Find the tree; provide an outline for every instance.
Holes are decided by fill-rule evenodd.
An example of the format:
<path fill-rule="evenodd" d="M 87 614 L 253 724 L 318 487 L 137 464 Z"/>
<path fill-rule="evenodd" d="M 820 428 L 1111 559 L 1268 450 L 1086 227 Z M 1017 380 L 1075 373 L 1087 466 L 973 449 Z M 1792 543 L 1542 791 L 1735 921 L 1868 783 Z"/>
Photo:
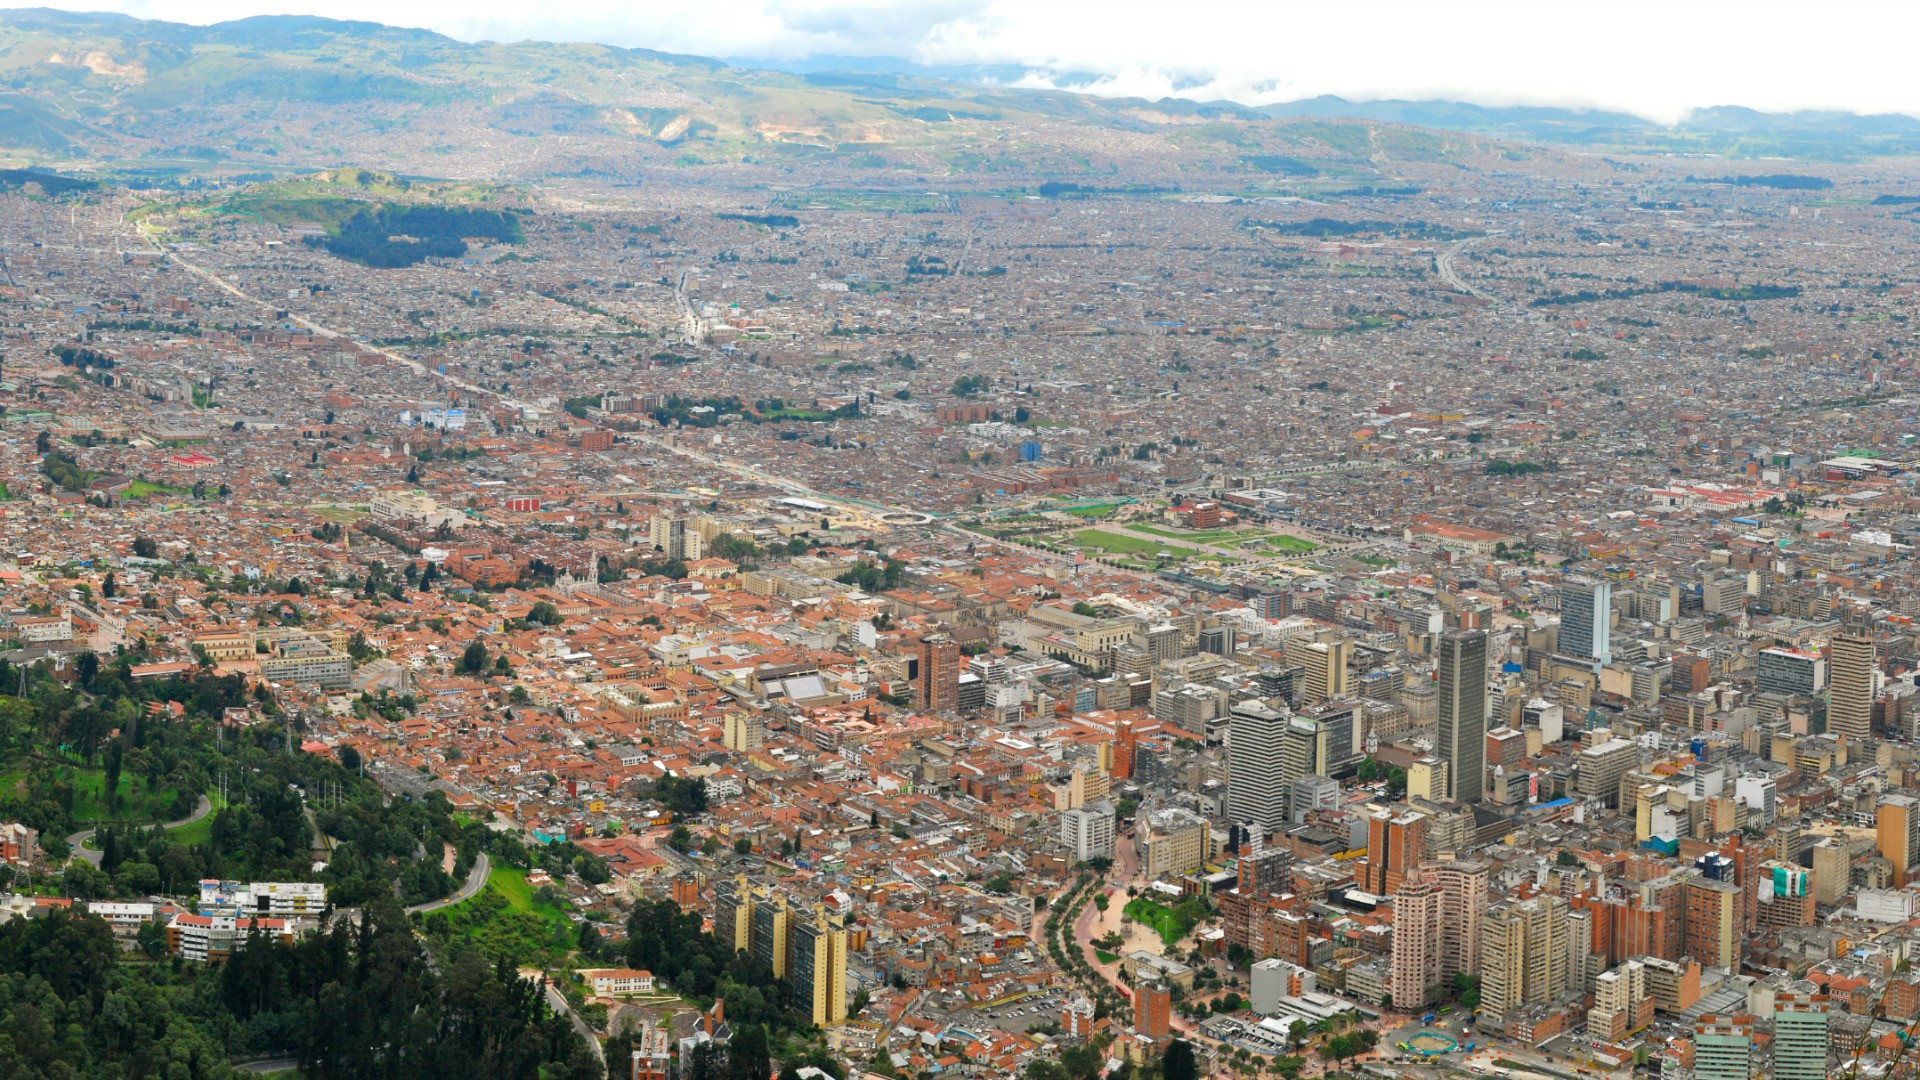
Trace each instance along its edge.
<path fill-rule="evenodd" d="M 1289 1026 L 1287 1035 L 1289 1044 L 1296 1049 L 1304 1045 L 1309 1033 L 1309 1027 L 1305 1021 L 1296 1019 Z"/>
<path fill-rule="evenodd" d="M 689 829 L 684 825 L 678 825 L 671 831 L 667 844 L 675 850 L 684 853 L 691 846 L 692 835 Z"/>
<path fill-rule="evenodd" d="M 484 643 L 476 639 L 467 646 L 459 663 L 458 671 L 465 674 L 480 674 L 486 672 L 490 659 L 488 651 Z"/>
<path fill-rule="evenodd" d="M 1163 1080 L 1198 1080 L 1199 1073 L 1191 1045 L 1183 1039 L 1174 1039 L 1169 1044 L 1161 1062 L 1161 1072 Z"/>
<path fill-rule="evenodd" d="M 140 536 L 133 541 L 133 551 L 136 556 L 146 559 L 158 559 L 158 550 L 156 542 L 150 537 Z"/>
<path fill-rule="evenodd" d="M 745 856 L 750 854 L 752 850 L 752 842 L 750 838 L 743 836 L 736 839 L 734 843 L 734 848 L 736 855 Z"/>

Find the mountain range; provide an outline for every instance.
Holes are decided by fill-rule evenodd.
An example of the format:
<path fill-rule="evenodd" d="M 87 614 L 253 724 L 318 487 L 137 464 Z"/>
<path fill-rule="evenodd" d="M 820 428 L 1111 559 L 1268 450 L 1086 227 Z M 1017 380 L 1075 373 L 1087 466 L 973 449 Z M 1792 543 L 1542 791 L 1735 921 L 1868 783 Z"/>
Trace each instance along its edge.
<path fill-rule="evenodd" d="M 1557 108 L 1492 107 L 1445 101 L 1351 101 L 1328 96 L 1253 108 L 1234 103 L 1110 98 L 1077 92 L 1098 77 L 1083 73 L 1046 73 L 1055 89 L 1013 88 L 1028 72 L 1006 65 L 927 68 L 892 58 L 818 57 L 803 63 L 739 62 L 583 43 L 468 43 L 428 31 L 302 16 L 266 16 L 200 26 L 44 9 L 0 11 L 0 154 L 13 162 L 180 176 L 212 170 L 271 172 L 353 164 L 412 174 L 478 179 L 526 179 L 569 174 L 623 175 L 644 166 L 786 166 L 821 161 L 853 168 L 1103 178 L 1102 183 L 1171 183 L 1195 169 L 1361 180 L 1393 175 L 1397 163 L 1444 161 L 1473 168 L 1577 150 L 1836 160 L 1920 153 L 1920 122 L 1908 117 L 1818 113 L 1770 114 L 1732 107 L 1703 109 L 1671 128 L 1626 114 Z"/>

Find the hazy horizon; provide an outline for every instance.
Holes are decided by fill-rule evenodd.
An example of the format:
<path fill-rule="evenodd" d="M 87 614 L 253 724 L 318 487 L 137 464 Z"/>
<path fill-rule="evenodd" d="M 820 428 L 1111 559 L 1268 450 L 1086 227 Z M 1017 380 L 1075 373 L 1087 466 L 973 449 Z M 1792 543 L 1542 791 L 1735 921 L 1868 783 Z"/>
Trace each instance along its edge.
<path fill-rule="evenodd" d="M 1331 95 L 1358 101 L 1404 99 L 1461 101 L 1489 107 L 1539 106 L 1620 111 L 1670 125 L 1697 109 L 1734 105 L 1769 112 L 1920 113 L 1920 87 L 1902 78 L 1906 31 L 1920 30 L 1920 8 L 1880 2 L 1810 4 L 1779 0 L 1658 4 L 1637 0 L 1547 3 L 1482 0 L 1444 6 L 1404 1 L 1249 3 L 1238 0 L 1034 4 L 995 0 L 664 0 L 637 6 L 593 0 L 545 9 L 496 2 L 379 4 L 364 0 L 90 0 L 53 5 L 0 2 L 0 7 L 52 7 L 203 24 L 261 15 L 310 15 L 432 30 L 460 40 L 589 42 L 758 63 L 790 64 L 817 57 L 892 58 L 923 66 L 1004 67 L 1023 71 L 1003 84 L 1112 96 L 1231 101 L 1253 106 Z"/>

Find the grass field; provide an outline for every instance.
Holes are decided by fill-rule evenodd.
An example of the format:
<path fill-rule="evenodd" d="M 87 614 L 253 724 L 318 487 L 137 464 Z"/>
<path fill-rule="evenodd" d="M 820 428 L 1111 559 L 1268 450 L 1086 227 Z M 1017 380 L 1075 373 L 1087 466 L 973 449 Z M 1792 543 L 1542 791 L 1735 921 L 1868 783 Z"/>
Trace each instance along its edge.
<path fill-rule="evenodd" d="M 1084 519 L 1094 519 L 1107 515 L 1124 504 L 1110 503 L 1087 506 L 1081 506 L 1063 509 L 1061 512 Z"/>
<path fill-rule="evenodd" d="M 1133 524 L 1126 527 L 1131 531 L 1198 544 L 1216 544 L 1225 541 L 1252 539 L 1265 534 L 1236 532 L 1232 530 L 1196 530 L 1174 529 L 1144 524 Z"/>
<path fill-rule="evenodd" d="M 512 910 L 536 916 L 544 920 L 564 916 L 562 909 L 555 905 L 538 903 L 533 896 L 534 888 L 527 883 L 525 871 L 497 866 L 491 868 L 487 888 L 504 898 Z"/>
<path fill-rule="evenodd" d="M 1144 897 L 1137 897 L 1129 901 L 1124 910 L 1126 914 L 1138 922 L 1151 927 L 1159 934 L 1164 944 L 1171 946 L 1192 930 L 1192 923 L 1173 910 L 1153 902 Z"/>
<path fill-rule="evenodd" d="M 1302 554 L 1310 553 L 1319 549 L 1320 545 L 1295 536 L 1281 534 L 1277 534 L 1268 538 L 1269 545 L 1275 548 L 1295 553 Z"/>
<path fill-rule="evenodd" d="M 1096 949 L 1095 955 L 1099 962 L 1103 964 L 1111 964 L 1116 962 L 1119 958 L 1116 954 L 1108 952 L 1104 950 Z"/>
<path fill-rule="evenodd" d="M 1095 529 L 1085 529 L 1072 534 L 1072 542 L 1080 546 L 1116 554 L 1153 556 L 1166 548 L 1155 541 L 1146 538 Z"/>
<path fill-rule="evenodd" d="M 142 480 L 133 480 L 121 497 L 135 499 L 147 499 L 159 496 L 178 496 L 183 493 L 176 489 Z"/>

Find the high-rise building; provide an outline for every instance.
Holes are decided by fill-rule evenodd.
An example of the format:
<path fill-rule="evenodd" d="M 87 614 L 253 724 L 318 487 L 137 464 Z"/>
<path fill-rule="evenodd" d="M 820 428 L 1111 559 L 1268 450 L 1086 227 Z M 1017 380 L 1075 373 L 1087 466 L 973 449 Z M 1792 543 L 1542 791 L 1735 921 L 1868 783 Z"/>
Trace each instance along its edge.
<path fill-rule="evenodd" d="M 846 1019 L 847 932 L 837 919 L 830 919 L 823 906 L 816 906 L 810 916 L 790 909 L 786 897 L 765 886 L 750 885 L 744 874 L 729 881 L 715 882 L 713 922 L 715 934 L 737 951 L 747 951 L 776 975 L 788 979 L 791 1005 L 822 1027 L 838 1025 Z"/>
<path fill-rule="evenodd" d="M 1839 904 L 1852 889 L 1851 876 L 1852 857 L 1844 839 L 1828 836 L 1813 845 L 1813 879 L 1814 897 L 1818 904 L 1831 906 Z"/>
<path fill-rule="evenodd" d="M 1911 796 L 1896 794 L 1881 795 L 1877 811 L 1876 839 L 1879 854 L 1891 863 L 1893 869 L 1892 886 L 1903 887 L 1920 869 L 1920 801 Z"/>
<path fill-rule="evenodd" d="M 1361 757 L 1358 735 L 1362 727 L 1359 721 L 1359 704 L 1351 700 L 1327 700 L 1306 708 L 1299 714 L 1320 728 L 1323 733 L 1319 743 L 1313 772 L 1320 775 L 1335 776 L 1352 775 Z"/>
<path fill-rule="evenodd" d="M 1475 804 L 1484 795 L 1487 722 L 1485 689 L 1488 648 L 1487 634 L 1480 631 L 1448 631 L 1439 642 L 1437 756 L 1447 764 L 1449 796 L 1455 801 Z"/>
<path fill-rule="evenodd" d="M 753 925 L 753 911 L 757 898 L 743 873 L 732 880 L 716 881 L 713 887 L 714 895 L 713 932 L 717 938 L 731 947 L 733 951 L 746 951 L 751 946 Z"/>
<path fill-rule="evenodd" d="M 1604 663 L 1610 661 L 1611 583 L 1605 580 L 1589 581 L 1566 580 L 1560 587 L 1561 613 L 1558 647 L 1559 653 Z"/>
<path fill-rule="evenodd" d="M 1324 749 L 1328 730 L 1303 717 L 1289 716 L 1281 732 L 1280 753 L 1280 765 L 1277 778 L 1284 789 L 1290 790 L 1292 783 L 1305 777 L 1318 774 L 1318 765 L 1325 757 Z"/>
<path fill-rule="evenodd" d="M 1587 1024 L 1589 1035 L 1607 1041 L 1616 1041 L 1644 1028 L 1653 1020 L 1654 1002 L 1648 990 L 1645 965 L 1638 960 L 1628 960 L 1595 978 L 1595 1005 L 1588 1011 Z"/>
<path fill-rule="evenodd" d="M 1686 954 L 1706 965 L 1738 969 L 1740 944 L 1742 940 L 1741 889 L 1731 882 L 1704 877 L 1689 878 L 1685 887 L 1686 933 Z"/>
<path fill-rule="evenodd" d="M 1437 863 L 1425 871 L 1439 886 L 1442 896 L 1443 935 L 1441 965 L 1443 981 L 1451 981 L 1456 974 L 1478 975 L 1480 969 L 1482 950 L 1482 917 L 1488 905 L 1490 866 L 1485 862 L 1455 860 Z"/>
<path fill-rule="evenodd" d="M 1287 826 L 1287 793 L 1292 777 L 1283 780 L 1283 746 L 1291 717 L 1284 711 L 1273 709 L 1256 699 L 1235 705 L 1230 716 L 1227 737 L 1228 778 L 1227 817 L 1234 823 L 1250 822 L 1267 835 Z"/>
<path fill-rule="evenodd" d="M 785 895 L 775 895 L 768 900 L 756 904 L 753 910 L 753 926 L 750 952 L 778 979 L 785 976 L 788 962 L 792 916 Z"/>
<path fill-rule="evenodd" d="M 1160 982 L 1150 982 L 1137 986 L 1134 991 L 1134 1003 L 1135 1007 L 1134 1026 L 1136 1031 L 1152 1039 L 1164 1038 L 1170 1033 L 1171 1003 L 1170 987 Z"/>
<path fill-rule="evenodd" d="M 1116 807 L 1109 799 L 1099 799 L 1061 813 L 1061 839 L 1063 845 L 1077 861 L 1084 862 L 1097 858 L 1111 859 L 1114 851 Z"/>
<path fill-rule="evenodd" d="M 824 906 L 816 906 L 812 917 L 795 917 L 790 932 L 792 945 L 788 968 L 791 1003 L 817 1027 L 833 1027 L 846 1020 L 847 931 L 840 923 L 827 915 Z"/>
<path fill-rule="evenodd" d="M 1576 955 L 1569 928 L 1567 900 L 1555 895 L 1543 894 L 1524 899 L 1496 904 L 1485 912 L 1481 934 L 1481 1005 L 1478 1023 L 1484 1028 L 1497 1030 L 1503 1025 L 1508 1012 L 1522 1005 L 1546 1003 L 1566 993 L 1571 983 Z"/>
<path fill-rule="evenodd" d="M 1389 990 L 1393 1008 L 1401 1010 L 1416 1010 L 1427 1005 L 1442 982 L 1442 942 L 1447 931 L 1443 921 L 1443 898 L 1438 884 L 1416 868 L 1409 872 L 1394 895 Z"/>
<path fill-rule="evenodd" d="M 649 527 L 650 545 L 666 558 L 692 561 L 702 558 L 704 551 L 704 540 L 699 528 L 687 519 L 670 514 L 657 514 L 652 517 Z"/>
<path fill-rule="evenodd" d="M 1750 1080 L 1753 1075 L 1752 1057 L 1753 1029 L 1751 1024 L 1707 1013 L 1695 1022 L 1694 1049 L 1694 1080 Z"/>
<path fill-rule="evenodd" d="M 1305 672 L 1301 700 L 1304 705 L 1331 698 L 1346 697 L 1349 693 L 1348 666 L 1351 656 L 1352 642 L 1344 638 L 1338 638 L 1333 641 L 1308 643 L 1301 650 Z"/>
<path fill-rule="evenodd" d="M 1875 653 L 1875 643 L 1871 637 L 1862 632 L 1837 635 L 1830 640 L 1829 678 L 1831 690 L 1827 716 L 1828 732 L 1838 738 L 1856 742 L 1869 738 L 1871 730 Z"/>
<path fill-rule="evenodd" d="M 1410 811 L 1398 813 L 1384 806 L 1372 805 L 1365 810 L 1368 832 L 1366 862 L 1360 878 L 1363 889 L 1377 896 L 1397 894 L 1405 877 L 1420 863 L 1428 829 L 1428 820 L 1424 815 Z M 1396 932 L 1398 925 L 1398 908 L 1396 904 Z"/>
<path fill-rule="evenodd" d="M 1822 1080 L 1828 1074 L 1829 1020 L 1830 1001 L 1823 995 L 1779 993 L 1775 995 L 1774 1008 L 1773 1080 Z"/>
<path fill-rule="evenodd" d="M 918 662 L 917 683 L 920 708 L 927 712 L 951 711 L 957 703 L 961 662 L 961 651 L 958 644 L 948 635 L 941 633 L 932 633 L 921 637 Z"/>

